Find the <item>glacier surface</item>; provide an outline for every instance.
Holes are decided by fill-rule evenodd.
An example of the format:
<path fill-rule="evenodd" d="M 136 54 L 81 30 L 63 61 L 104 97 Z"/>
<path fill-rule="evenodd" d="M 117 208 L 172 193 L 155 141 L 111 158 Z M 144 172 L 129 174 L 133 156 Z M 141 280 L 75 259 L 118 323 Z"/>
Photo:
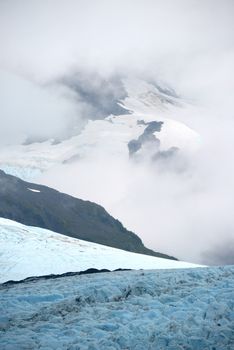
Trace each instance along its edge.
<path fill-rule="evenodd" d="M 68 349 L 72 350 L 131 349 L 141 350 L 152 349 L 162 350 L 166 349 L 175 350 L 185 349 L 198 350 L 232 350 L 234 345 L 234 265 L 225 267 L 167 270 L 126 271 L 67 277 L 31 281 L 20 284 L 6 284 L 0 286 L 0 344 L 2 350 L 25 349 Z"/>

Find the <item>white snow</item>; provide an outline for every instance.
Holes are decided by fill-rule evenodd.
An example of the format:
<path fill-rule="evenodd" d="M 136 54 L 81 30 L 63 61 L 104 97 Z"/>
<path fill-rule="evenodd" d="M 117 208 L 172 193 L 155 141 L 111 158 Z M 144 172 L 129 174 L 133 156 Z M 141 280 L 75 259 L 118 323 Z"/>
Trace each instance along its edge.
<path fill-rule="evenodd" d="M 26 188 L 29 190 L 33 192 L 40 193 L 42 191 L 34 189 L 30 188 Z"/>
<path fill-rule="evenodd" d="M 200 266 L 191 263 L 181 262 L 133 253 L 73 238 L 47 230 L 35 227 L 31 227 L 6 219 L 0 218 L 0 282 L 4 282 L 8 280 L 20 280 L 32 276 L 37 276 L 51 274 L 59 274 L 71 271 L 81 271 L 89 268 L 106 269 L 112 270 L 120 268 L 141 269 L 167 269 L 196 267 Z"/>
<path fill-rule="evenodd" d="M 124 79 L 124 85 L 127 92 L 127 97 L 121 102 L 121 106 L 136 113 L 143 114 L 153 114 L 153 115 L 157 114 L 161 114 L 167 110 L 172 104 L 179 106 L 181 106 L 185 103 L 182 99 L 174 98 L 176 97 L 166 95 L 158 90 L 157 87 L 147 82 L 140 79 L 134 78 L 136 79 L 130 78 L 132 79 Z"/>
<path fill-rule="evenodd" d="M 233 325 L 234 321 L 234 265 L 218 268 L 188 269 L 149 271 L 130 271 L 106 273 L 49 279 L 43 279 L 26 282 L 19 284 L 0 286 L 0 346 L 2 350 L 28 349 L 105 350 L 166 350 L 206 350 L 232 350 L 234 343 Z"/>

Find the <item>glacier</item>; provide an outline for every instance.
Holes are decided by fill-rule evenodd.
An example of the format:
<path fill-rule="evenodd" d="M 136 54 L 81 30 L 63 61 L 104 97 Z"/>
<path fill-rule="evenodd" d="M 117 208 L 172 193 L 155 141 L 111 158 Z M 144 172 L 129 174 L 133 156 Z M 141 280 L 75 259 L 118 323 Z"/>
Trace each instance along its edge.
<path fill-rule="evenodd" d="M 162 350 L 166 349 L 173 350 L 232 350 L 234 345 L 234 266 L 188 269 L 125 271 L 66 277 L 61 277 L 56 279 L 42 279 L 16 284 L 5 283 L 0 286 L 0 345 L 2 350 L 25 349 L 39 349 L 100 350 L 129 349 L 142 350 L 153 349 Z"/>

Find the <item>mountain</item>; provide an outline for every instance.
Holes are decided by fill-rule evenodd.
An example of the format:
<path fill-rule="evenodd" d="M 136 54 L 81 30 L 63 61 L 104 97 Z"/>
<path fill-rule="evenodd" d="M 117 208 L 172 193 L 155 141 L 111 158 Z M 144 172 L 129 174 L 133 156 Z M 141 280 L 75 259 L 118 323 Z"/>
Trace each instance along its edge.
<path fill-rule="evenodd" d="M 113 270 L 118 269 L 162 269 L 198 267 L 198 265 L 150 256 L 130 252 L 69 237 L 55 232 L 36 227 L 32 227 L 21 224 L 11 220 L 0 218 L 0 283 L 10 280 L 20 280 L 29 277 L 80 271 L 92 268 Z"/>
<path fill-rule="evenodd" d="M 48 187 L 27 182 L 11 175 L 6 174 L 0 170 L 0 217 L 10 219 L 27 225 L 41 227 L 73 237 L 117 248 L 129 251 L 171 259 L 176 259 L 167 255 L 155 252 L 145 247 L 139 237 L 135 234 L 125 229 L 121 223 L 106 212 L 104 208 L 92 202 L 79 199 L 57 191 Z"/>
<path fill-rule="evenodd" d="M 234 270 L 233 266 L 190 269 L 138 271 L 126 271 L 62 277 L 54 279 L 50 278 L 28 280 L 19 284 L 13 284 L 0 285 L 0 302 L 1 306 L 0 327 L 1 349 L 71 349 L 110 349 L 155 349 L 159 350 L 172 349 L 184 349 L 193 350 L 210 349 L 229 350 L 233 349 L 233 306 Z"/>
<path fill-rule="evenodd" d="M 1 148 L 0 159 L 0 168 L 8 173 L 29 181 L 40 179 L 41 175 L 58 166 L 67 167 L 97 158 L 102 160 L 108 157 L 123 162 L 137 160 L 139 164 L 145 160 L 150 160 L 156 164 L 161 162 L 175 159 L 179 161 L 178 155 L 185 153 L 191 154 L 199 148 L 200 140 L 199 135 L 193 130 L 175 117 L 183 113 L 187 104 L 173 90 L 162 84 L 151 83 L 138 79 L 111 79 L 107 81 L 99 81 L 95 76 L 96 87 L 91 77 L 75 77 L 64 78 L 61 83 L 78 96 L 77 104 L 83 103 L 89 106 L 89 113 L 84 115 L 86 122 L 82 130 L 78 126 L 80 122 L 75 123 L 66 137 L 62 138 L 40 139 L 33 138 L 27 135 L 25 142 L 21 144 L 8 145 Z M 132 146 L 137 143 L 137 148 Z M 161 126 L 155 128 L 156 124 Z"/>
<path fill-rule="evenodd" d="M 60 138 L 35 139 L 29 135 L 25 135 L 25 143 L 2 146 L 0 154 L 0 169 L 23 180 L 55 188 L 61 192 L 100 204 L 112 215 L 124 223 L 131 231 L 139 233 L 141 239 L 154 250 L 165 251 L 170 255 L 174 255 L 176 245 L 177 255 L 183 258 L 183 247 L 186 239 L 185 235 L 179 240 L 174 236 L 175 232 L 182 232 L 181 227 L 174 227 L 180 220 L 173 220 L 167 208 L 163 203 L 172 191 L 177 188 L 177 179 L 187 185 L 187 179 L 191 177 L 191 163 L 201 142 L 200 137 L 196 131 L 191 128 L 189 114 L 184 100 L 164 84 L 136 79 L 112 79 L 105 81 L 88 77 L 75 75 L 62 79 L 59 83 L 71 90 L 73 96 L 77 96 L 77 107 L 84 104 L 88 107 L 84 116 L 85 122 L 82 131 L 78 126 L 79 122 L 76 120 L 66 137 Z M 185 259 L 189 259 L 193 252 L 189 252 Z M 52 226 L 46 227 L 58 231 L 57 227 Z M 172 193 L 173 200 L 178 196 Z M 109 244 L 105 239 L 104 244 Z"/>

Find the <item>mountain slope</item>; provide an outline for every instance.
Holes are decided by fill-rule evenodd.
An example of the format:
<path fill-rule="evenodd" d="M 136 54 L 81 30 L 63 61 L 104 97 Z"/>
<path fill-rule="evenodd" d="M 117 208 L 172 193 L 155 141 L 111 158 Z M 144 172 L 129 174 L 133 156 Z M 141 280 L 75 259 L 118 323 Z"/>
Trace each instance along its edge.
<path fill-rule="evenodd" d="M 134 252 L 162 257 L 175 259 L 163 254 L 154 252 L 144 246 L 140 238 L 132 232 L 125 229 L 122 224 L 107 213 L 104 208 L 92 202 L 86 201 L 64 194 L 45 186 L 29 183 L 0 171 L 0 217 L 11 219 L 27 225 L 40 227 L 49 229 L 69 236 Z"/>
<path fill-rule="evenodd" d="M 11 220 L 0 218 L 0 283 L 9 280 L 20 280 L 28 277 L 62 273 L 74 271 L 82 271 L 91 268 L 115 270 L 119 268 L 138 269 L 184 268 L 191 267 L 197 267 L 198 265 L 166 259 L 165 259 L 133 253 L 73 238 L 47 230 L 36 227 L 31 227 L 20 224 Z"/>

